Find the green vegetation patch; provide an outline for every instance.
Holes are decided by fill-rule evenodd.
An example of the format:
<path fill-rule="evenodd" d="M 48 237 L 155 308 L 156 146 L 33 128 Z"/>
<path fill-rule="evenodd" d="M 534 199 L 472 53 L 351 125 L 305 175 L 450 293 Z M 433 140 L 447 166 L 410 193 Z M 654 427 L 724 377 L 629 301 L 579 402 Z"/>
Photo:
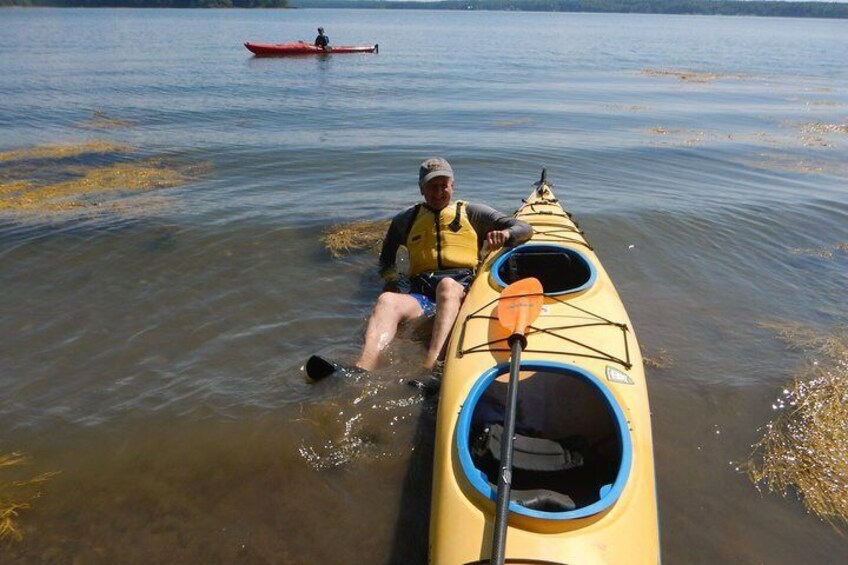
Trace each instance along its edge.
<path fill-rule="evenodd" d="M 758 489 L 787 495 L 793 490 L 808 510 L 832 525 L 848 524 L 848 326 L 839 326 L 826 333 L 795 323 L 766 322 L 759 325 L 775 332 L 790 348 L 805 350 L 817 358 L 800 370 L 772 407 L 778 412 L 777 418 L 765 425 L 763 438 L 753 446 L 753 452 L 745 467 L 752 481 Z"/>

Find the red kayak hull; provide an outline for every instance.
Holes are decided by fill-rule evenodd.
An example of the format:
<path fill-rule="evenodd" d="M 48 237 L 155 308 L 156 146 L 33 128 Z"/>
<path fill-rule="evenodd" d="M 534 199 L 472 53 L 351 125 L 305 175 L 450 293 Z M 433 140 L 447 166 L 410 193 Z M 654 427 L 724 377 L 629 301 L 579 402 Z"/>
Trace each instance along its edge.
<path fill-rule="evenodd" d="M 378 45 L 364 46 L 332 46 L 326 50 L 307 43 L 302 42 L 281 44 L 273 44 L 255 43 L 245 42 L 245 47 L 257 56 L 280 56 L 303 55 L 320 55 L 346 53 L 371 53 L 378 52 Z"/>

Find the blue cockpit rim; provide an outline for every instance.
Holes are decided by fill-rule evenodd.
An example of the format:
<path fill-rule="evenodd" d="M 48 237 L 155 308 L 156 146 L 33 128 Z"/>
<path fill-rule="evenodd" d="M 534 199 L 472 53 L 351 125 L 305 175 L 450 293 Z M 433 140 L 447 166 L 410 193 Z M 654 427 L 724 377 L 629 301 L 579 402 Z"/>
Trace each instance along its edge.
<path fill-rule="evenodd" d="M 556 292 L 545 292 L 545 295 L 552 296 L 577 293 L 592 287 L 596 279 L 597 275 L 596 269 L 592 262 L 587 259 L 585 255 L 578 250 L 568 247 L 560 245 L 539 243 L 525 243 L 502 253 L 494 262 L 490 270 L 491 275 L 496 284 L 503 288 L 509 286 L 501 277 L 499 273 L 501 266 L 515 253 L 523 253 L 531 250 L 546 251 L 554 251 L 561 252 L 572 258 L 576 258 L 583 263 L 585 267 L 589 272 L 589 277 L 587 281 L 580 286 Z"/>
<path fill-rule="evenodd" d="M 628 425 L 621 408 L 610 391 L 597 377 L 582 368 L 569 364 L 544 361 L 521 361 L 521 370 L 555 373 L 583 379 L 600 391 L 611 413 L 614 417 L 622 450 L 620 464 L 615 480 L 598 501 L 586 506 L 565 512 L 548 512 L 531 509 L 511 501 L 508 510 L 517 514 L 545 520 L 571 520 L 589 517 L 605 510 L 614 504 L 621 495 L 629 477 L 632 461 L 632 446 Z M 469 439 L 473 414 L 478 402 L 487 388 L 498 376 L 509 373 L 509 364 L 504 363 L 491 368 L 482 374 L 472 387 L 461 409 L 456 427 L 456 442 L 460 463 L 466 478 L 477 491 L 485 497 L 497 501 L 497 486 L 489 483 L 484 473 L 475 466 L 470 453 Z"/>

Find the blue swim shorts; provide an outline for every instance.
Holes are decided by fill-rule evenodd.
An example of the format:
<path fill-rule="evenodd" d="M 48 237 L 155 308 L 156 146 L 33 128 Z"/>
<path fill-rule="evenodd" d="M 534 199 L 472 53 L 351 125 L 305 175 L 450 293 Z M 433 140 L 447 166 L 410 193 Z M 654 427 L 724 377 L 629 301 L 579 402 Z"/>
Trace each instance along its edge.
<path fill-rule="evenodd" d="M 429 318 L 433 318 L 436 313 L 436 305 L 434 301 L 430 298 L 422 294 L 418 293 L 410 293 L 409 295 L 417 300 L 423 311 L 425 316 Z"/>

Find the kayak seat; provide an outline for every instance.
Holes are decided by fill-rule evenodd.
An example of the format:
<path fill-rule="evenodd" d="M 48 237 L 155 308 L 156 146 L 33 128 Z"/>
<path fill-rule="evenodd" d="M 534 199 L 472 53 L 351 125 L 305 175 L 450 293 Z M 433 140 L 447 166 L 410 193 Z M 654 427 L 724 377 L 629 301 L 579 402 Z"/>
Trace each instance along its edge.
<path fill-rule="evenodd" d="M 513 447 L 513 469 L 540 472 L 552 472 L 569 470 L 582 466 L 584 462 L 582 454 L 575 450 L 566 449 L 561 443 L 548 439 L 531 437 L 515 433 Z M 490 424 L 484 428 L 474 441 L 472 447 L 472 455 L 479 461 L 499 464 L 503 431 L 503 426 L 499 424 Z"/>
<path fill-rule="evenodd" d="M 546 489 L 532 489 L 528 490 L 512 490 L 510 494 L 510 500 L 530 509 L 546 512 L 563 512 L 576 509 L 576 505 L 570 496 L 561 493 Z"/>

